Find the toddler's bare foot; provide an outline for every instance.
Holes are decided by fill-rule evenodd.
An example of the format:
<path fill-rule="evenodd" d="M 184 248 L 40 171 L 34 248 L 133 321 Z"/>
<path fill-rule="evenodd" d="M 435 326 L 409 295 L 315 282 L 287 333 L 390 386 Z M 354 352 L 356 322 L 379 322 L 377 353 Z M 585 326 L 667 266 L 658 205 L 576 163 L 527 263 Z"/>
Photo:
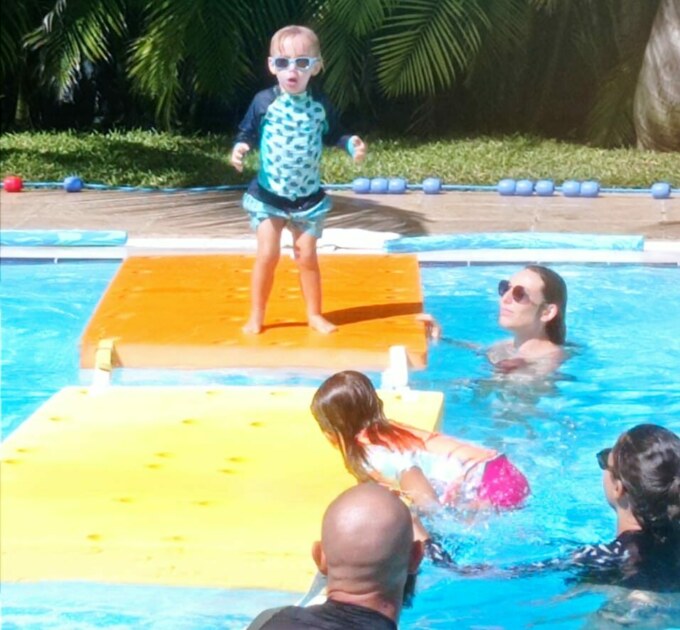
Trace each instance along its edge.
<path fill-rule="evenodd" d="M 243 326 L 242 331 L 247 334 L 260 334 L 262 330 L 262 322 L 257 318 L 251 317 L 245 325 Z"/>
<path fill-rule="evenodd" d="M 337 330 L 337 326 L 336 326 L 327 320 L 321 315 L 313 315 L 308 318 L 308 325 L 312 328 L 324 334 L 328 334 L 333 332 Z"/>

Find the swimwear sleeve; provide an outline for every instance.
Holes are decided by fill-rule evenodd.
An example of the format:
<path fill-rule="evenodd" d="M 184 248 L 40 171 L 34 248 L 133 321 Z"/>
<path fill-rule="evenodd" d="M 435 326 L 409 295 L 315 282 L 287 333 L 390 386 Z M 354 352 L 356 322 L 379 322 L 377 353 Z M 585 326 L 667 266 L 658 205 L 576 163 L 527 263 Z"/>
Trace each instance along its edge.
<path fill-rule="evenodd" d="M 253 99 L 244 117 L 239 125 L 234 144 L 243 142 L 249 145 L 251 150 L 259 147 L 260 134 L 262 122 L 267 109 L 276 98 L 276 93 L 274 88 L 260 91 Z"/>
<path fill-rule="evenodd" d="M 580 567 L 591 567 L 607 568 L 620 567 L 623 560 L 625 560 L 626 554 L 619 540 L 618 539 L 608 544 L 587 545 L 574 552 L 571 559 L 573 564 Z"/>
<path fill-rule="evenodd" d="M 380 446 L 371 446 L 367 450 L 369 465 L 377 471 L 382 476 L 393 482 L 398 483 L 401 473 L 411 468 L 415 465 L 413 459 L 412 454 L 408 452 L 393 451 L 387 448 Z"/>
<path fill-rule="evenodd" d="M 345 133 L 341 123 L 339 113 L 325 95 L 321 95 L 316 98 L 320 101 L 324 108 L 326 113 L 326 128 L 324 132 L 323 139 L 324 144 L 328 146 L 335 146 L 349 153 L 348 143 L 352 135 Z"/>

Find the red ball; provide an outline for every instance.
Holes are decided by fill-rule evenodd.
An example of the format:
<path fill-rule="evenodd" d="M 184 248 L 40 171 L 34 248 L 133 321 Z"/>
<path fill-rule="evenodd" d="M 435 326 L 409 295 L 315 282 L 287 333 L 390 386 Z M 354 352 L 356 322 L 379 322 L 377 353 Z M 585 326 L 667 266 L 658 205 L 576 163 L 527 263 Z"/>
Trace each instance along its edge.
<path fill-rule="evenodd" d="M 12 193 L 20 192 L 23 187 L 23 181 L 21 177 L 17 176 L 8 176 L 4 178 L 3 183 L 4 191 Z"/>

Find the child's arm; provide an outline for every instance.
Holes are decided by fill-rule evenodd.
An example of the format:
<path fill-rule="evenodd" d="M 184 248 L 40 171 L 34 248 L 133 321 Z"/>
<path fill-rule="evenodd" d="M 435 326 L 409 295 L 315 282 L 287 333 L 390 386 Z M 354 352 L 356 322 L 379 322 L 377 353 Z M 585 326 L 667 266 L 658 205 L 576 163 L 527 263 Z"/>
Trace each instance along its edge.
<path fill-rule="evenodd" d="M 243 142 L 237 142 L 234 146 L 231 153 L 230 162 L 233 167 L 239 172 L 243 172 L 243 161 L 246 154 L 250 149 L 250 147 L 247 143 Z"/>
<path fill-rule="evenodd" d="M 400 489 L 403 494 L 407 495 L 416 507 L 420 510 L 426 512 L 431 512 L 441 507 L 437 496 L 430 482 L 419 467 L 414 466 L 402 472 L 399 478 Z"/>
<path fill-rule="evenodd" d="M 243 168 L 243 160 L 247 152 L 258 145 L 260 137 L 260 128 L 262 119 L 269 106 L 276 96 L 276 92 L 272 88 L 259 92 L 253 99 L 247 111 L 239 125 L 230 159 L 230 163 L 237 171 L 242 172 Z"/>
<path fill-rule="evenodd" d="M 357 164 L 363 161 L 367 152 L 367 147 L 365 143 L 359 136 L 346 134 L 343 130 L 338 112 L 325 95 L 321 94 L 317 98 L 323 106 L 326 112 L 326 126 L 323 135 L 323 140 L 326 145 L 333 146 L 346 150 Z"/>
<path fill-rule="evenodd" d="M 358 164 L 362 162 L 365 158 L 367 151 L 367 147 L 363 140 L 359 136 L 353 135 L 348 139 L 347 144 L 347 151 L 352 157 L 355 163 Z"/>

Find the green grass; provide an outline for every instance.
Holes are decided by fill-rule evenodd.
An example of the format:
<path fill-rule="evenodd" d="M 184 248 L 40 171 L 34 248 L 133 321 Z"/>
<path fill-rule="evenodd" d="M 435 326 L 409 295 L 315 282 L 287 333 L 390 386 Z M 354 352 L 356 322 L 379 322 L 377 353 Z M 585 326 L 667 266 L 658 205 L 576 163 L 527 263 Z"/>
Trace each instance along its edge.
<path fill-rule="evenodd" d="M 369 155 L 364 164 L 356 167 L 344 152 L 332 149 L 325 152 L 323 164 L 323 180 L 330 183 L 347 183 L 359 176 L 401 176 L 416 184 L 428 176 L 436 176 L 451 184 L 495 184 L 503 177 L 539 179 L 550 178 L 559 183 L 566 179 L 596 179 L 604 186 L 647 187 L 657 181 L 667 181 L 680 188 L 680 153 L 660 153 L 630 149 L 608 150 L 525 136 L 507 136 L 454 139 L 421 143 L 411 140 L 388 140 L 368 137 Z M 232 137 L 212 135 L 191 137 L 147 131 L 102 133 L 27 133 L 5 134 L 0 137 L 0 174 L 4 177 L 10 174 L 21 175 L 25 181 L 60 182 L 67 175 L 77 174 L 87 182 L 118 185 L 187 187 L 245 183 L 253 176 L 257 165 L 256 153 L 249 154 L 244 174 L 237 174 L 228 163 Z"/>

